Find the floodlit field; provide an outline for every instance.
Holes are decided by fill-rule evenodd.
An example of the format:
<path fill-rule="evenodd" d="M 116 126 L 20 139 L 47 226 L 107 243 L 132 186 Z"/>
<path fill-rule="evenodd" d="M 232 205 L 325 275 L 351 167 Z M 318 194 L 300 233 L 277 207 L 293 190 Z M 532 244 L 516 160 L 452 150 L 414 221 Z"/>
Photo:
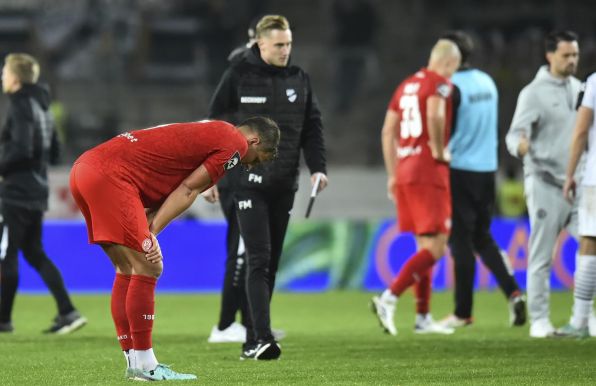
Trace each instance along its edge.
<path fill-rule="evenodd" d="M 413 333 L 413 309 L 411 296 L 405 296 L 398 306 L 397 319 L 398 337 L 383 334 L 367 305 L 371 294 L 358 292 L 335 292 L 320 294 L 275 294 L 273 309 L 274 327 L 286 329 L 288 336 L 282 343 L 283 353 L 279 362 L 240 362 L 240 346 L 236 344 L 207 344 L 206 338 L 217 317 L 219 295 L 158 295 L 154 344 L 158 359 L 179 371 L 196 373 L 200 379 L 186 384 L 373 384 L 384 385 L 463 384 L 476 385 L 595 384 L 596 338 L 584 340 L 530 340 L 527 327 L 509 328 L 506 301 L 500 293 L 479 293 L 476 299 L 476 323 L 449 336 L 418 336 Z M 1 385 L 114 385 L 134 382 L 124 379 L 124 360 L 116 340 L 109 311 L 109 297 L 105 295 L 75 295 L 75 303 L 90 321 L 85 328 L 69 336 L 46 336 L 39 333 L 48 326 L 55 310 L 53 302 L 48 296 L 19 295 L 14 316 L 15 333 L 0 335 Z M 553 321 L 556 326 L 566 323 L 573 296 L 565 292 L 552 295 Z M 433 296 L 434 315 L 438 319 L 451 310 L 452 293 L 440 293 Z"/>

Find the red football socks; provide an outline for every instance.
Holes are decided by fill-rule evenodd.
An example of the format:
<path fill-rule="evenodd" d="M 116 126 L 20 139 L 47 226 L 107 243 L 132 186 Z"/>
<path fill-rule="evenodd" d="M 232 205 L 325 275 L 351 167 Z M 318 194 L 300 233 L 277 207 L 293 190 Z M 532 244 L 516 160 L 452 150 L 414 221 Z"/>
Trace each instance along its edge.
<path fill-rule="evenodd" d="M 131 337 L 129 324 L 126 312 L 126 301 L 129 284 L 131 280 L 131 275 L 116 273 L 112 289 L 111 304 L 111 313 L 115 326 L 119 342 L 123 351 L 129 350 L 133 348 L 132 337 Z"/>
<path fill-rule="evenodd" d="M 408 288 L 413 284 L 421 279 L 428 270 L 435 264 L 435 260 L 431 253 L 427 249 L 422 249 L 409 258 L 407 262 L 402 267 L 396 278 L 390 286 L 390 290 L 394 295 L 399 296 Z"/>
<path fill-rule="evenodd" d="M 419 281 L 415 282 L 414 286 L 414 290 L 416 301 L 416 309 L 418 314 L 427 314 L 429 311 L 429 306 L 432 288 L 431 287 L 432 267 L 431 267 L 421 276 Z"/>
<path fill-rule="evenodd" d="M 132 275 L 126 299 L 126 312 L 132 337 L 134 350 L 147 350 L 152 348 L 152 331 L 154 318 L 155 290 L 157 279 L 152 277 L 137 275 Z"/>

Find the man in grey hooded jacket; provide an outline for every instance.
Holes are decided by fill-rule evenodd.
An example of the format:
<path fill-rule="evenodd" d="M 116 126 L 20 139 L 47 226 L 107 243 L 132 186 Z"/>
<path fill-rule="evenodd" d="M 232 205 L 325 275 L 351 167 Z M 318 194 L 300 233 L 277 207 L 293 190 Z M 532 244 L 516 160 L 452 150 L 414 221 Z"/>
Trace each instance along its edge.
<path fill-rule="evenodd" d="M 528 306 L 531 323 L 530 337 L 543 338 L 552 335 L 554 331 L 549 314 L 550 276 L 553 250 L 559 234 L 565 227 L 573 237 L 577 237 L 577 199 L 572 203 L 566 201 L 562 193 L 576 113 L 575 109 L 581 82 L 573 76 L 576 72 L 579 56 L 577 34 L 568 31 L 550 33 L 545 40 L 545 46 L 547 65 L 541 67 L 533 81 L 520 92 L 511 126 L 506 138 L 507 150 L 514 156 L 523 160 L 525 193 L 530 220 L 531 232 L 529 243 L 529 254 L 527 274 L 527 284 Z"/>

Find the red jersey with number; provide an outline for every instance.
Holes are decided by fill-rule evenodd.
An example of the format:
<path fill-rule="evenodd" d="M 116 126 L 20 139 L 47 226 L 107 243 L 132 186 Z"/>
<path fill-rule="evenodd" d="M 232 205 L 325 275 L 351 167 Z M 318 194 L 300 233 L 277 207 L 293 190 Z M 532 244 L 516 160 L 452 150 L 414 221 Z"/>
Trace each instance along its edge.
<path fill-rule="evenodd" d="M 76 162 L 94 165 L 109 179 L 123 189 L 138 194 L 144 207 L 151 208 L 158 207 L 179 184 L 201 165 L 205 166 L 213 185 L 223 176 L 224 172 L 238 165 L 246 153 L 248 146 L 245 136 L 231 124 L 223 121 L 202 121 L 198 122 L 166 124 L 142 130 L 126 132 L 84 153 Z"/>
<path fill-rule="evenodd" d="M 428 97 L 437 96 L 446 99 L 445 140 L 445 147 L 449 139 L 452 111 L 452 104 L 451 100 L 452 84 L 447 78 L 427 69 L 423 68 L 408 78 L 398 86 L 387 108 L 399 114 L 400 120 L 396 128 L 397 148 L 396 180 L 399 185 L 412 184 L 430 184 L 445 187 L 449 187 L 449 168 L 447 164 L 438 162 L 433 158 L 429 144 L 429 136 L 426 113 Z"/>

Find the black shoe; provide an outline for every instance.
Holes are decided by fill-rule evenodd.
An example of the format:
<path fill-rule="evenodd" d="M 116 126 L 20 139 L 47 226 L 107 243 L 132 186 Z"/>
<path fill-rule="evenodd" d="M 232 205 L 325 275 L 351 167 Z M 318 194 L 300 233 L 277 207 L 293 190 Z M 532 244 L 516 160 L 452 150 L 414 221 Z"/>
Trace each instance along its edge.
<path fill-rule="evenodd" d="M 53 323 L 48 329 L 43 331 L 43 333 L 54 334 L 60 334 L 58 335 L 67 334 L 73 332 L 81 328 L 87 323 L 87 319 L 75 310 L 65 315 L 59 315 L 54 318 Z"/>
<path fill-rule="evenodd" d="M 14 329 L 11 322 L 0 322 L 0 333 L 11 333 L 15 330 Z"/>
<path fill-rule="evenodd" d="M 275 341 L 271 341 L 267 342 L 262 342 L 250 347 L 245 347 L 240 357 L 240 360 L 245 360 L 249 359 L 258 360 L 271 360 L 278 359 L 281 354 L 281 346 Z"/>
<path fill-rule="evenodd" d="M 525 297 L 520 294 L 511 297 L 509 301 L 510 315 L 510 322 L 511 326 L 523 326 L 526 322 L 527 315 L 526 314 L 526 308 Z"/>

